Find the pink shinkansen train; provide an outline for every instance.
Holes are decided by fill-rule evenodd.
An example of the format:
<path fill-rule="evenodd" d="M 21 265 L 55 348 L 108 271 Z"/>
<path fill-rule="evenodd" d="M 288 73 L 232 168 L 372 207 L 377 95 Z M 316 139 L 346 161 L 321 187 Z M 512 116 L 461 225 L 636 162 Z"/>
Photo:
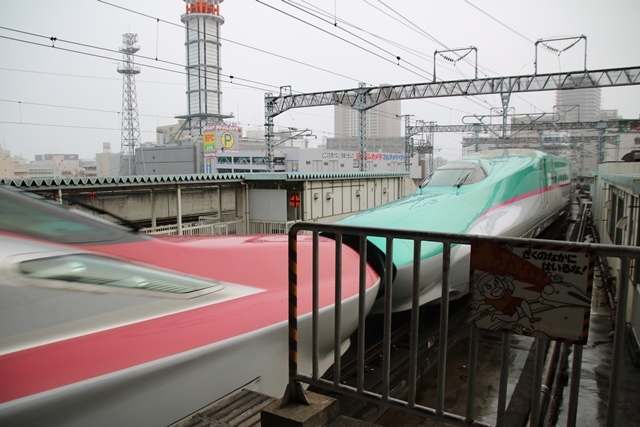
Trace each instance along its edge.
<path fill-rule="evenodd" d="M 287 382 L 288 246 L 287 235 L 157 238 L 135 233 L 9 188 L 0 189 L 0 426 L 168 426 L 238 389 L 249 388 L 273 395 L 282 395 Z M 319 348 L 321 369 L 327 369 L 333 360 L 334 322 L 335 241 L 321 238 L 319 242 L 320 327 Z M 298 236 L 298 294 L 299 362 L 301 369 L 311 370 L 311 328 L 312 236 Z M 342 263 L 342 326 L 339 351 L 345 351 L 358 322 L 359 254 L 345 246 Z M 366 269 L 366 307 L 370 309 L 378 291 L 379 277 L 368 265 Z"/>

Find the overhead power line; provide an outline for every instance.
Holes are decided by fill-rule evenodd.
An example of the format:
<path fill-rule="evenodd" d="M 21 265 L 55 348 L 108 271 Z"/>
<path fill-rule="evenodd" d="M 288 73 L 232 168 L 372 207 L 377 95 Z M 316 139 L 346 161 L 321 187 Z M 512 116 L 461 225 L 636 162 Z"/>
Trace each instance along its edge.
<path fill-rule="evenodd" d="M 28 73 L 67 77 L 92 79 L 111 80 L 121 82 L 121 79 L 113 77 L 108 77 L 96 76 L 73 74 L 64 73 L 60 73 L 41 71 L 0 67 L 0 71 L 6 71 L 24 73 Z M 168 82 L 155 81 L 143 80 L 137 80 L 138 83 L 143 83 L 158 84 L 169 85 L 184 86 L 184 83 Z"/>
<path fill-rule="evenodd" d="M 401 68 L 405 69 L 405 70 L 417 75 L 422 78 L 428 79 L 428 77 L 422 75 L 404 66 L 399 64 L 400 58 L 398 55 L 396 58 L 398 62 L 397 64 L 392 60 L 359 45 L 351 41 L 330 32 L 319 27 L 296 16 L 275 7 L 264 2 L 260 0 L 255 0 L 259 3 L 274 10 L 283 14 L 312 27 L 320 31 L 345 42 L 346 43 L 371 54 L 387 62 L 398 65 Z"/>
<path fill-rule="evenodd" d="M 233 44 L 282 59 L 292 62 L 314 69 L 338 76 L 358 83 L 360 80 L 356 78 L 347 76 L 318 66 L 301 61 L 282 55 L 262 49 L 218 36 L 217 38 L 221 41 Z M 128 8 L 111 3 L 102 0 L 98 0 L 100 3 L 120 9 L 130 13 L 136 14 L 153 20 L 159 22 L 179 28 L 184 29 L 185 26 L 168 21 Z M 204 33 L 214 37 L 216 36 L 206 32 Z M 276 87 L 278 85 L 270 85 Z"/>
<path fill-rule="evenodd" d="M 222 37 L 218 37 L 219 40 L 238 45 L 243 47 L 273 56 L 309 67 L 357 82 L 362 82 L 363 80 L 341 74 L 297 60 L 281 55 L 258 48 L 241 43 L 226 39 Z M 185 28 L 181 25 L 168 21 L 128 8 L 104 1 L 105 0 L 98 0 L 100 3 L 120 9 L 130 13 L 136 14 L 158 22 L 160 22 L 183 29 Z M 434 102 L 422 100 L 422 101 L 440 108 L 452 109 Z M 469 112 L 453 109 L 455 111 L 459 111 L 469 115 Z M 465 98 L 475 103 L 477 102 L 469 98 Z M 301 93 L 301 92 L 293 90 L 292 92 Z M 488 107 L 480 105 L 484 108 Z M 483 102 L 487 103 L 484 99 Z"/>
<path fill-rule="evenodd" d="M 84 55 L 112 61 L 118 61 L 122 59 L 118 58 L 115 58 L 99 54 L 61 47 L 37 42 L 0 35 L 1 38 L 23 43 L 49 48 L 51 48 L 62 51 Z M 262 91 L 263 92 L 273 90 L 272 88 L 279 88 L 279 86 L 271 85 L 265 83 L 257 82 L 239 77 L 221 74 L 221 76 L 228 77 L 232 80 L 234 79 L 251 83 L 264 85 L 266 87 L 258 87 L 248 84 L 231 81 L 231 83 L 242 86 Z M 137 63 L 138 66 L 169 72 L 186 76 L 188 74 L 184 71 L 179 71 L 143 63 Z M 47 38 L 45 35 L 35 35 L 34 36 Z M 104 49 L 99 47 L 93 47 L 97 49 Z M 8 29 L 4 27 L 0 27 L 3 29 Z M 271 88 L 267 88 L 269 85 Z M 56 40 L 61 42 L 61 40 Z"/>
<path fill-rule="evenodd" d="M 97 130 L 120 131 L 120 128 L 112 128 L 89 126 L 67 125 L 42 123 L 28 122 L 4 121 L 0 121 L 1 124 L 25 125 L 34 126 L 52 127 L 61 128 L 71 128 L 80 129 Z M 142 131 L 140 132 L 149 133 L 156 133 L 156 130 L 150 131 Z"/>
<path fill-rule="evenodd" d="M 515 34 L 526 40 L 531 43 L 534 44 L 535 42 L 519 32 L 504 23 L 488 13 L 481 9 L 477 6 L 472 3 L 468 0 L 464 1 L 483 14 Z"/>
<path fill-rule="evenodd" d="M 405 63 L 415 68 L 421 72 L 430 75 L 428 71 L 424 70 L 418 66 L 402 58 L 396 52 L 395 54 L 368 40 L 354 33 L 334 24 L 319 16 L 292 2 L 287 0 L 282 0 L 287 4 L 324 22 L 352 36 L 359 40 L 376 48 L 396 59 L 399 65 L 400 62 Z M 349 42 L 347 40 L 337 36 L 333 33 L 327 32 L 327 33 L 337 37 L 342 40 Z M 321 29 L 301 19 L 300 20 L 315 28 Z M 416 75 L 423 77 L 422 75 L 416 73 Z"/>

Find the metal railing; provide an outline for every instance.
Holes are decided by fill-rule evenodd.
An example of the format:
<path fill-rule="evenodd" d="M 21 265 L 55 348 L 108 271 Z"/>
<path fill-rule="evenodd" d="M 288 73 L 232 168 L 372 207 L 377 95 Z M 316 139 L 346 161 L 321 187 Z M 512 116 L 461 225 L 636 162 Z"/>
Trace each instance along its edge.
<path fill-rule="evenodd" d="M 181 224 L 181 229 L 179 229 L 178 224 L 173 224 L 161 226 L 144 228 L 138 231 L 141 233 L 156 235 L 170 235 L 174 236 L 181 235 L 185 236 L 202 235 L 220 235 L 243 234 L 244 224 L 242 220 L 222 222 L 204 219 L 194 222 Z"/>
<path fill-rule="evenodd" d="M 290 228 L 297 221 L 288 221 L 284 222 L 272 221 L 259 221 L 253 220 L 249 221 L 249 230 L 245 233 L 243 220 L 230 221 L 222 222 L 217 219 L 210 219 L 206 217 L 201 217 L 198 221 L 181 224 L 181 234 L 177 224 L 172 224 L 160 226 L 143 228 L 138 231 L 142 233 L 156 235 L 218 235 L 241 234 L 287 234 Z"/>
<path fill-rule="evenodd" d="M 249 220 L 249 234 L 284 234 L 288 233 L 289 229 L 296 221 L 276 222 L 278 221 L 265 221 Z"/>
<path fill-rule="evenodd" d="M 452 245 L 471 245 L 475 242 L 489 242 L 514 245 L 544 245 L 570 247 L 577 251 L 587 251 L 593 256 L 618 257 L 621 262 L 620 277 L 617 297 L 616 330 L 612 360 L 607 411 L 607 426 L 616 424 L 616 401 L 619 390 L 620 369 L 623 355 L 628 286 L 630 279 L 630 261 L 640 259 L 640 248 L 636 247 L 531 239 L 495 237 L 361 227 L 305 222 L 298 222 L 289 229 L 289 381 L 283 400 L 284 404 L 292 401 L 306 402 L 302 383 L 385 406 L 458 425 L 489 426 L 486 422 L 478 421 L 474 413 L 479 333 L 477 326 L 470 326 L 470 354 L 468 373 L 466 412 L 462 415 L 446 412 L 444 408 L 445 380 L 447 353 L 450 261 Z M 420 271 L 420 247 L 423 242 L 440 242 L 442 246 L 442 280 L 436 403 L 434 408 L 416 404 L 418 352 L 419 303 L 417 298 L 413 297 L 410 324 L 410 350 L 408 382 L 408 397 L 404 400 L 390 395 L 391 325 L 392 287 L 385 285 L 382 360 L 382 388 L 380 393 L 365 389 L 365 340 L 363 332 L 357 335 L 357 353 L 356 386 L 346 385 L 341 378 L 340 356 L 337 351 L 330 381 L 321 377 L 322 373 L 318 371 L 318 276 L 318 263 L 313 263 L 312 356 L 312 374 L 298 372 L 297 289 L 297 235 L 302 232 L 313 234 L 315 252 L 320 233 L 327 233 L 335 237 L 337 253 L 345 236 L 358 237 L 360 257 L 360 284 L 358 330 L 363 331 L 365 326 L 364 276 L 366 268 L 366 241 L 368 237 L 384 238 L 386 242 L 386 254 L 385 265 L 393 265 L 393 239 L 403 239 L 413 242 L 413 295 L 418 295 Z M 536 337 L 534 342 L 536 351 L 530 420 L 530 425 L 539 425 L 541 380 L 548 340 Z M 502 358 L 500 372 L 496 424 L 504 426 L 510 345 L 510 333 L 502 332 Z M 582 343 L 575 343 L 571 381 L 567 425 L 575 426 L 582 357 Z M 340 262 L 336 260 L 336 279 L 335 320 L 336 328 L 340 327 L 341 311 L 339 282 Z M 392 283 L 393 268 L 385 268 L 383 283 Z M 340 348 L 340 333 L 335 333 L 334 348 Z"/>

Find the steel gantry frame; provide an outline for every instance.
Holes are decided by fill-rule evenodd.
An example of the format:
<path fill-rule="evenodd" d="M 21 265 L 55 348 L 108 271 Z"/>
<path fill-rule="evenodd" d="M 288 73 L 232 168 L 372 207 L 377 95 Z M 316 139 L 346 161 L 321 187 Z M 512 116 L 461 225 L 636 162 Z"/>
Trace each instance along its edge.
<path fill-rule="evenodd" d="M 629 120 L 614 119 L 605 121 L 585 122 L 538 122 L 509 124 L 510 135 L 496 141 L 507 144 L 511 143 L 523 145 L 528 144 L 535 144 L 543 139 L 548 142 L 553 143 L 567 142 L 573 144 L 593 141 L 595 137 L 546 137 L 542 138 L 526 137 L 514 138 L 513 136 L 523 131 L 535 131 L 540 132 L 550 130 L 556 131 L 573 130 L 598 130 L 597 142 L 598 152 L 598 163 L 604 162 L 604 147 L 606 143 L 613 144 L 616 148 L 616 158 L 619 158 L 619 136 L 605 136 L 605 130 L 613 130 L 619 132 L 640 131 L 640 119 Z M 504 124 L 495 124 L 474 123 L 458 125 L 421 125 L 409 126 L 405 127 L 405 133 L 411 135 L 429 132 L 443 132 L 474 133 L 474 140 L 463 144 L 464 147 L 486 143 L 488 139 L 479 137 L 480 132 L 506 135 Z"/>
<path fill-rule="evenodd" d="M 523 131 L 538 131 L 553 130 L 557 131 L 568 130 L 596 130 L 603 126 L 607 129 L 614 129 L 620 132 L 632 130 L 640 131 L 640 120 L 636 119 L 632 120 L 611 120 L 591 122 L 538 122 L 522 124 L 510 124 L 511 135 Z M 472 123 L 474 124 L 450 125 L 429 125 L 425 124 L 412 126 L 407 127 L 412 134 L 431 132 L 454 132 L 465 133 L 478 131 L 482 132 L 484 131 L 497 134 L 502 132 L 503 128 L 503 124 L 492 124 Z"/>
<path fill-rule="evenodd" d="M 386 85 L 366 87 L 362 84 L 357 88 L 341 90 L 295 94 L 285 94 L 281 93 L 277 96 L 271 93 L 265 93 L 265 141 L 269 171 L 273 171 L 273 121 L 276 116 L 292 108 L 299 108 L 334 105 L 343 105 L 358 109 L 363 115 L 366 110 L 390 100 L 421 99 L 429 98 L 499 94 L 509 96 L 513 93 L 533 92 L 636 85 L 640 84 L 640 65 L 636 67 L 528 75 L 485 78 L 398 85 Z M 360 147 L 360 170 L 364 171 L 366 152 L 365 135 L 360 135 L 361 142 Z"/>

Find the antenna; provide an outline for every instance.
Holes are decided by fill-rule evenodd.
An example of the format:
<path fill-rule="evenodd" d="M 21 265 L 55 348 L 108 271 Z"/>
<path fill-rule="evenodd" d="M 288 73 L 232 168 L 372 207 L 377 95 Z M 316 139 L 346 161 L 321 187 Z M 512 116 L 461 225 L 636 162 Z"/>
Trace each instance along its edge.
<path fill-rule="evenodd" d="M 119 49 L 123 56 L 123 60 L 122 64 L 118 66 L 118 73 L 123 75 L 122 111 L 121 120 L 121 142 L 120 175 L 134 175 L 135 147 L 140 145 L 140 130 L 138 114 L 138 108 L 135 81 L 135 75 L 140 74 L 140 69 L 134 65 L 134 55 L 140 48 L 136 44 L 138 40 L 138 34 L 126 33 L 122 35 L 123 46 Z"/>

